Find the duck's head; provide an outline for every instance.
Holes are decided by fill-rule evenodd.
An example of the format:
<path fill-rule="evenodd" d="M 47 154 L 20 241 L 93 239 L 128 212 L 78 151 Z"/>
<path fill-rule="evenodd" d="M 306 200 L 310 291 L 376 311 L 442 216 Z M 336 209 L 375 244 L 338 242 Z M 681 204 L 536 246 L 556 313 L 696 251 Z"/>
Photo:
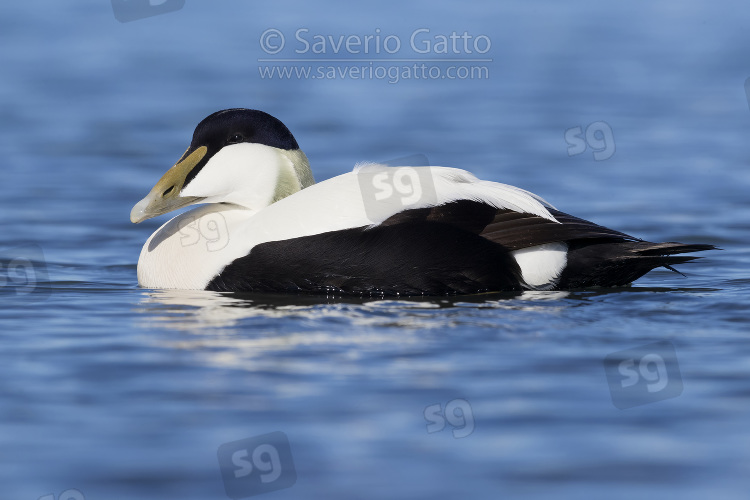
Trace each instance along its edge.
<path fill-rule="evenodd" d="M 286 126 L 276 118 L 262 111 L 245 109 L 230 109 L 213 113 L 198 124 L 189 147 L 177 163 L 166 172 L 146 196 L 132 208 L 130 220 L 135 223 L 190 205 L 200 203 L 230 203 L 257 210 L 313 184 L 314 180 L 307 158 Z"/>

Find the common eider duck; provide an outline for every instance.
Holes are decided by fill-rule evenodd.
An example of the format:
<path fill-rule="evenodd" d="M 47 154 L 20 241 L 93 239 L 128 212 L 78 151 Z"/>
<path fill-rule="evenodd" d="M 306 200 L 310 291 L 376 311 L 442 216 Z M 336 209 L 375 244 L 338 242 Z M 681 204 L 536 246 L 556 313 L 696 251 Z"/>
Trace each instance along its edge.
<path fill-rule="evenodd" d="M 360 165 L 352 171 L 316 184 L 308 160 L 289 129 L 277 118 L 259 110 L 229 109 L 211 114 L 197 125 L 189 149 L 130 212 L 133 224 L 194 204 L 203 204 L 164 223 L 144 244 L 136 271 L 141 287 L 163 289 L 201 289 L 224 292 L 303 292 L 370 295 L 425 295 L 468 294 L 498 291 L 551 290 L 627 285 L 655 268 L 685 263 L 697 257 L 676 255 L 716 248 L 710 244 L 652 243 L 562 212 L 537 195 L 510 185 L 481 180 L 465 170 L 442 167 L 396 167 L 373 164 Z"/>

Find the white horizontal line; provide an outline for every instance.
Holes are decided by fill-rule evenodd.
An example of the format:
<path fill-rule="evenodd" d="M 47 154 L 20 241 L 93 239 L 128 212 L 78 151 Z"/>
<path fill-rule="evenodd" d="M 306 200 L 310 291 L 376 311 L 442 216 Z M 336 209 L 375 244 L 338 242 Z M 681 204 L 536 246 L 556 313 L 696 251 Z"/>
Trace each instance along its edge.
<path fill-rule="evenodd" d="M 302 62 L 312 64 L 322 62 L 379 62 L 383 63 L 396 62 L 429 62 L 433 63 L 442 62 L 493 62 L 493 59 L 352 59 L 348 58 L 336 59 L 299 59 L 282 58 L 278 59 L 257 59 L 257 62 Z"/>

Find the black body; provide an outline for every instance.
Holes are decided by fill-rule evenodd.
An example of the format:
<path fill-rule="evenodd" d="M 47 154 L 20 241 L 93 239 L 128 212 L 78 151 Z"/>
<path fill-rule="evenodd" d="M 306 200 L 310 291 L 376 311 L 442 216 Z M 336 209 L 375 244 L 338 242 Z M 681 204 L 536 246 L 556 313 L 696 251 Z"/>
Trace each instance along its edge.
<path fill-rule="evenodd" d="M 628 235 L 558 211 L 550 210 L 560 224 L 534 215 L 498 209 L 480 202 L 462 200 L 431 208 L 408 210 L 393 216 L 374 228 L 361 227 L 257 245 L 247 256 L 235 260 L 208 284 L 207 289 L 216 291 L 313 292 L 331 292 L 348 294 L 407 295 L 438 295 L 523 290 L 520 269 L 510 252 L 547 243 L 565 242 L 569 245 L 568 262 L 553 289 L 618 286 L 628 284 L 654 268 L 687 262 L 696 258 L 677 254 L 714 249 L 713 245 L 646 242 Z"/>

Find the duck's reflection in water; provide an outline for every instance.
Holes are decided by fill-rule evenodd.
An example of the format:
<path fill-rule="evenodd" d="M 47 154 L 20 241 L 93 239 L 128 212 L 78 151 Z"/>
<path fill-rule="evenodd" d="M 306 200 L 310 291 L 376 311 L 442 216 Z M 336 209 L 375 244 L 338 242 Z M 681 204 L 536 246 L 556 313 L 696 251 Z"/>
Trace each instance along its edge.
<path fill-rule="evenodd" d="M 135 309 L 139 326 L 159 333 L 153 339 L 165 348 L 192 351 L 208 365 L 255 371 L 268 370 L 277 372 L 350 374 L 365 369 L 356 362 L 366 356 L 377 357 L 384 376 L 394 370 L 416 370 L 427 362 L 431 371 L 449 368 L 436 362 L 489 337 L 508 340 L 535 337 L 540 334 L 533 318 L 542 316 L 568 329 L 574 321 L 564 313 L 571 308 L 592 306 L 600 301 L 602 295 L 621 294 L 624 301 L 633 293 L 663 293 L 673 289 L 633 288 L 574 291 L 531 291 L 515 293 L 492 293 L 462 296 L 393 298 L 276 294 L 245 294 L 176 290 L 145 290 Z"/>
<path fill-rule="evenodd" d="M 336 295 L 224 293 L 195 290 L 145 290 L 143 298 L 135 310 L 148 325 L 187 331 L 203 331 L 207 329 L 236 327 L 245 320 L 260 319 L 332 320 L 341 319 L 360 326 L 374 325 L 390 319 L 390 326 L 397 326 L 397 322 L 405 317 L 416 316 L 424 320 L 430 317 L 427 311 L 457 307 L 466 308 L 527 309 L 538 301 L 556 301 L 569 296 L 569 292 L 534 292 L 510 292 L 438 297 L 400 297 L 396 298 L 341 296 Z"/>

